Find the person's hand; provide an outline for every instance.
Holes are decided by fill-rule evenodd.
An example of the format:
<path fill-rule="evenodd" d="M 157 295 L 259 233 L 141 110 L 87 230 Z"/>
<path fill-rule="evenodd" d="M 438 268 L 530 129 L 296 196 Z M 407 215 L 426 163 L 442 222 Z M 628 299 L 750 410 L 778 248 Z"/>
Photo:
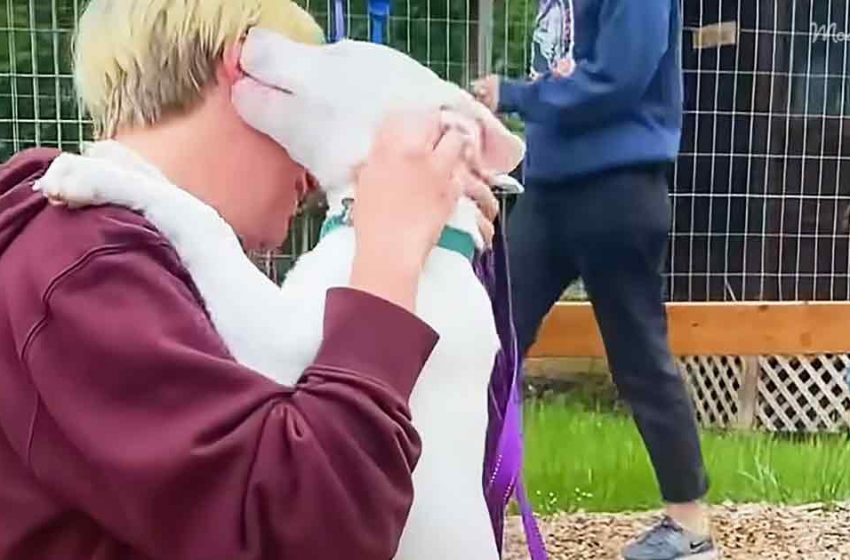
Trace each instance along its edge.
<path fill-rule="evenodd" d="M 491 75 L 473 82 L 472 87 L 472 91 L 477 100 L 489 108 L 491 111 L 496 112 L 499 104 L 499 93 L 500 79 L 498 75 Z"/>
<path fill-rule="evenodd" d="M 376 138 L 367 163 L 359 170 L 353 219 L 357 245 L 350 286 L 386 299 L 412 311 L 414 307 L 418 280 L 426 258 L 435 245 L 457 203 L 472 172 L 468 163 L 468 140 L 458 129 L 443 127 L 439 112 L 396 115 L 387 120 Z M 468 187 L 480 201 L 480 184 Z"/>
<path fill-rule="evenodd" d="M 442 113 L 442 122 L 444 127 L 455 127 L 466 136 L 468 141 L 465 147 L 464 157 L 466 166 L 461 166 L 458 170 L 458 177 L 464 188 L 464 195 L 474 201 L 478 208 L 478 228 L 485 246 L 490 249 L 495 232 L 493 223 L 499 212 L 499 204 L 492 187 L 495 179 L 484 172 L 483 153 L 484 148 L 482 131 L 476 130 L 483 125 L 470 118 L 447 111 Z"/>
<path fill-rule="evenodd" d="M 571 55 L 558 61 L 555 67 L 552 71 L 553 75 L 564 78 L 571 76 L 575 69 L 575 62 Z"/>

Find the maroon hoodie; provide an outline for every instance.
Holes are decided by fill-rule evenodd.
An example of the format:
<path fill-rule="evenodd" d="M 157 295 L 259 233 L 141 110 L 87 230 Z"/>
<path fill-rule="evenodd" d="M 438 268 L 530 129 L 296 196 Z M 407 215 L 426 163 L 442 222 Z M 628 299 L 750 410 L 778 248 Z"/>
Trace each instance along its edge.
<path fill-rule="evenodd" d="M 194 285 L 170 244 L 139 215 L 113 206 L 73 211 L 48 205 L 30 186 L 59 152 L 34 149 L 20 154 L 0 168 L 0 560 L 229 560 L 252 559 L 291 560 L 389 559 L 394 554 L 412 498 L 411 473 L 419 453 L 419 440 L 411 424 L 407 400 L 420 371 L 436 342 L 436 334 L 408 312 L 367 294 L 345 289 L 328 292 L 324 341 L 316 359 L 296 388 L 284 388 L 235 363 L 212 327 Z"/>

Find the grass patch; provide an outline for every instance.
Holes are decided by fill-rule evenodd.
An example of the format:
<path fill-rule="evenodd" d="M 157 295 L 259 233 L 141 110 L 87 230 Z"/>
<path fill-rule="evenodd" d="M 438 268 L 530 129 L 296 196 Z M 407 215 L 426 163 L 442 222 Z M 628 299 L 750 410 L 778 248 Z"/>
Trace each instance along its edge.
<path fill-rule="evenodd" d="M 583 510 L 611 512 L 652 509 L 660 505 L 656 482 L 643 445 L 631 419 L 625 415 L 562 399 L 530 401 L 525 411 L 526 439 L 526 484 L 536 507 L 542 513 Z M 829 503 L 850 500 L 850 438 L 844 434 L 793 438 L 754 433 L 703 431 L 703 447 L 711 481 L 710 502 L 765 502 L 778 504 Z"/>

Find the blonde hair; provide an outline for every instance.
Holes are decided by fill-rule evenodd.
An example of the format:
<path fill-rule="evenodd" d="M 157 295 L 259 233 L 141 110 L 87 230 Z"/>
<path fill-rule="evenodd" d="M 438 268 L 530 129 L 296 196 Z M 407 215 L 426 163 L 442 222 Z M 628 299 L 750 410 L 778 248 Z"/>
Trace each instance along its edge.
<path fill-rule="evenodd" d="M 217 67 L 227 46 L 235 44 L 253 25 L 269 28 L 300 42 L 315 44 L 323 42 L 322 30 L 310 15 L 290 0 L 91 0 L 79 21 L 74 43 L 75 84 L 83 106 L 94 121 L 95 134 L 99 138 L 114 136 L 119 128 L 154 124 L 169 114 L 189 109 L 200 100 L 204 88 L 215 81 Z"/>

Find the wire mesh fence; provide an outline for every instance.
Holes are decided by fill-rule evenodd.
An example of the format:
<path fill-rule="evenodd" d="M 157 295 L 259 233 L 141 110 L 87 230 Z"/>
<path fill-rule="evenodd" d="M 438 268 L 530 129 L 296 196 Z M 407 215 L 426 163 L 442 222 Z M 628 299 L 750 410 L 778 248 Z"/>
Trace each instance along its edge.
<path fill-rule="evenodd" d="M 687 104 L 683 145 L 674 180 L 674 226 L 670 267 L 670 293 L 675 300 L 843 300 L 850 297 L 848 233 L 842 222 L 850 189 L 850 38 L 850 12 L 846 0 L 707 0 L 684 3 L 684 74 Z M 706 25 L 724 23 L 733 31 L 727 41 Z"/>
<path fill-rule="evenodd" d="M 77 104 L 70 72 L 71 66 L 70 48 L 72 29 L 84 3 L 80 0 L 3 0 L 0 10 L 0 158 L 5 160 L 14 152 L 33 146 L 51 146 L 69 150 L 78 150 L 82 140 L 90 136 L 90 127 Z"/>
<path fill-rule="evenodd" d="M 674 223 L 669 264 L 669 294 L 672 299 L 694 301 L 784 300 L 845 300 L 850 298 L 850 235 L 843 226 L 843 214 L 850 200 L 850 13 L 847 0 L 683 0 L 683 54 L 686 109 L 682 152 L 673 175 Z M 0 0 L 0 157 L 3 161 L 16 151 L 39 144 L 75 151 L 91 131 L 75 100 L 71 75 L 71 32 L 86 0 Z M 538 0 L 397 0 L 388 25 L 388 44 L 412 55 L 444 77 L 465 85 L 485 69 L 520 78 L 526 74 Z M 297 254 L 315 242 L 316 224 L 303 219 L 285 250 L 265 261 L 270 272 L 282 273 Z M 369 36 L 367 0 L 347 0 L 346 13 L 349 35 L 363 40 Z M 328 29 L 331 24 L 331 1 L 307 0 L 306 6 Z"/>

